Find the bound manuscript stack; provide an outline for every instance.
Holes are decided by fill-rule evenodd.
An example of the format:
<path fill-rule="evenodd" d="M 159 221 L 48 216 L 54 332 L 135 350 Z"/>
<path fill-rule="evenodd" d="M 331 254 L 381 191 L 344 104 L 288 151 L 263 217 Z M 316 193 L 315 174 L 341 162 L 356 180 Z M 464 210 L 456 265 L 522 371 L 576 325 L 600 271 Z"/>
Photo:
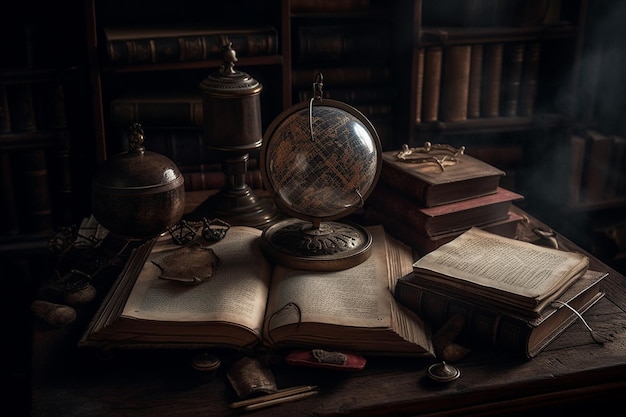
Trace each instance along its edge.
<path fill-rule="evenodd" d="M 395 288 L 396 299 L 417 313 L 436 330 L 452 319 L 462 320 L 464 326 L 457 337 L 463 344 L 501 349 L 529 358 L 534 357 L 604 295 L 599 284 L 606 274 L 588 270 L 589 259 L 580 253 L 568 252 L 496 235 L 474 227 L 455 239 L 417 260 L 413 266 L 413 272 L 399 280 Z"/>
<path fill-rule="evenodd" d="M 504 172 L 488 164 L 445 145 L 429 145 L 423 148 L 413 149 L 404 148 L 402 152 L 394 151 L 384 152 L 382 170 L 379 182 L 369 197 L 365 213 L 365 222 L 375 224 L 383 224 L 388 232 L 416 249 L 420 254 L 424 254 L 448 242 L 473 226 L 506 236 L 513 237 L 521 217 L 510 210 L 513 202 L 524 198 L 520 195 L 500 187 L 499 182 Z"/>

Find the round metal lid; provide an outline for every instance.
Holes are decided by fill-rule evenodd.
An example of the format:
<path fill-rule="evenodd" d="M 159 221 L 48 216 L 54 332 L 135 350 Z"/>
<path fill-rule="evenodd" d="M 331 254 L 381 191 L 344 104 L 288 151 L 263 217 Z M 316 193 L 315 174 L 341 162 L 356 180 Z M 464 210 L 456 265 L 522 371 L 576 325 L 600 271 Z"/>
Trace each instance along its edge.
<path fill-rule="evenodd" d="M 248 74 L 244 72 L 234 69 L 235 62 L 238 61 L 235 50 L 232 49 L 232 43 L 229 42 L 223 49 L 222 54 L 223 64 L 220 69 L 207 76 L 200 84 L 200 88 L 204 94 L 214 96 L 233 97 L 257 94 L 261 92 L 263 87 L 259 82 Z"/>
<path fill-rule="evenodd" d="M 129 137 L 129 151 L 115 155 L 107 160 L 94 175 L 93 184 L 97 187 L 109 189 L 121 189 L 130 191 L 156 187 L 170 186 L 174 188 L 183 183 L 184 179 L 176 164 L 164 155 L 146 150 L 142 144 L 144 140 L 143 131 L 139 124 L 134 124 L 131 128 L 131 133 Z"/>

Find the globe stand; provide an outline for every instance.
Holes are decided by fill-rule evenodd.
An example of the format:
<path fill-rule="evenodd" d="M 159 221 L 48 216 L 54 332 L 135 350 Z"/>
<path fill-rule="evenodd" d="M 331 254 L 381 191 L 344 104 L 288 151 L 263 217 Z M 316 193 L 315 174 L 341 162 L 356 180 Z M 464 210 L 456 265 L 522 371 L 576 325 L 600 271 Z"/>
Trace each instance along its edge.
<path fill-rule="evenodd" d="M 218 218 L 232 225 L 246 225 L 262 229 L 275 222 L 279 219 L 279 211 L 271 199 L 267 199 L 257 196 L 253 189 L 246 184 L 246 176 L 249 157 L 249 152 L 222 151 L 225 155 L 222 161 L 222 170 L 226 177 L 226 183 L 217 193 L 210 196 L 189 215 L 189 219 L 212 218 Z"/>
<path fill-rule="evenodd" d="M 261 237 L 261 247 L 265 254 L 275 262 L 292 268 L 319 271 L 332 271 L 350 268 L 364 262 L 371 255 L 372 237 L 367 229 L 352 223 L 335 221 L 362 207 L 366 198 L 371 192 L 380 174 L 382 161 L 380 139 L 371 122 L 358 110 L 344 103 L 329 99 L 322 99 L 323 76 L 318 72 L 313 87 L 313 96 L 308 103 L 304 102 L 282 112 L 267 129 L 263 139 L 260 157 L 261 167 L 264 181 L 281 209 L 291 216 L 265 229 Z"/>
<path fill-rule="evenodd" d="M 369 258 L 371 253 L 372 237 L 368 230 L 356 224 L 331 221 L 317 224 L 295 218 L 291 218 L 279 222 L 266 229 L 262 235 L 262 249 L 268 257 L 283 265 L 297 269 L 324 271 L 332 271 L 346 269 L 358 265 Z"/>

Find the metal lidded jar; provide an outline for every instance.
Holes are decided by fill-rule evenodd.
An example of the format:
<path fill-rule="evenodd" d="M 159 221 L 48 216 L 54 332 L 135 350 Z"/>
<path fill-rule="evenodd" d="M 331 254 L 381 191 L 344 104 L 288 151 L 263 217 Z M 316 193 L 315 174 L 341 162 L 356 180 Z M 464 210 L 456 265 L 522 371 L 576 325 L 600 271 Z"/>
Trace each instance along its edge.
<path fill-rule="evenodd" d="M 240 151 L 253 150 L 261 147 L 262 141 L 260 94 L 263 88 L 261 84 L 247 73 L 234 69 L 234 63 L 238 60 L 230 42 L 223 49 L 222 56 L 224 63 L 221 68 L 208 76 L 200 85 L 202 93 L 205 134 L 205 144 L 210 148 L 228 151 Z"/>
<path fill-rule="evenodd" d="M 97 221 L 115 235 L 131 239 L 146 239 L 159 235 L 180 221 L 184 213 L 185 205 L 184 179 L 178 167 L 167 157 L 158 153 L 147 151 L 143 145 L 144 135 L 140 124 L 134 124 L 131 128 L 131 134 L 129 138 L 129 151 L 114 156 L 105 161 L 95 174 L 92 181 L 92 212 Z"/>

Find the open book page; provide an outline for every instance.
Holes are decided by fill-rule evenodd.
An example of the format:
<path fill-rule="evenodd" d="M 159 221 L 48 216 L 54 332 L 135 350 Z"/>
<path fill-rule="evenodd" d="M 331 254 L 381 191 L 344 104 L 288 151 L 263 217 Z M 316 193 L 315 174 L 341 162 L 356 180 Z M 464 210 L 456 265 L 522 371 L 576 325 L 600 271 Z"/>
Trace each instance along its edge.
<path fill-rule="evenodd" d="M 517 299 L 530 299 L 532 304 L 537 304 L 566 288 L 587 270 L 589 261 L 587 257 L 579 253 L 566 252 L 496 235 L 476 228 L 472 228 L 449 243 L 444 245 L 415 262 L 414 271 L 420 278 L 466 289 L 470 292 L 488 295 L 513 302 Z"/>
<path fill-rule="evenodd" d="M 388 280 L 388 288 L 393 292 L 395 289 L 398 279 L 409 274 L 413 271 L 414 255 L 413 249 L 403 242 L 387 234 L 386 237 L 387 255 L 388 271 L 389 269 Z"/>
<path fill-rule="evenodd" d="M 390 273 L 387 263 L 386 234 L 381 226 L 369 228 L 373 238 L 373 247 L 371 256 L 361 264 L 343 271 L 321 272 L 295 270 L 279 266 L 275 267 L 265 324 L 265 337 L 271 341 L 299 342 L 314 346 L 334 345 L 341 339 L 341 346 L 357 349 L 377 350 L 381 352 L 392 351 L 401 351 L 412 354 L 429 354 L 432 350 L 429 335 L 422 321 L 398 306 L 389 287 L 389 282 L 395 282 L 399 277 L 389 278 Z M 410 251 L 405 253 L 409 257 L 399 264 L 412 269 L 412 256 Z"/>
<path fill-rule="evenodd" d="M 280 265 L 275 267 L 270 297 L 268 301 L 268 326 L 270 331 L 283 325 L 301 322 L 330 323 L 345 326 L 370 327 L 388 327 L 390 323 L 389 306 L 390 299 L 387 295 L 387 275 L 385 255 L 384 232 L 380 227 L 371 230 L 373 237 L 373 246 L 371 256 L 361 264 L 345 270 L 328 272 L 294 270 Z"/>
<path fill-rule="evenodd" d="M 252 228 L 232 226 L 224 239 L 215 243 L 210 246 L 220 260 L 211 278 L 198 284 L 191 285 L 159 278 L 161 270 L 151 262 L 156 258 L 180 249 L 180 246 L 170 246 L 164 252 L 158 243 L 143 268 L 123 310 L 122 317 L 147 320 L 177 322 L 193 322 L 216 321 L 230 322 L 252 329 L 260 335 L 271 274 L 271 266 L 261 252 L 259 238 L 261 231 Z"/>

